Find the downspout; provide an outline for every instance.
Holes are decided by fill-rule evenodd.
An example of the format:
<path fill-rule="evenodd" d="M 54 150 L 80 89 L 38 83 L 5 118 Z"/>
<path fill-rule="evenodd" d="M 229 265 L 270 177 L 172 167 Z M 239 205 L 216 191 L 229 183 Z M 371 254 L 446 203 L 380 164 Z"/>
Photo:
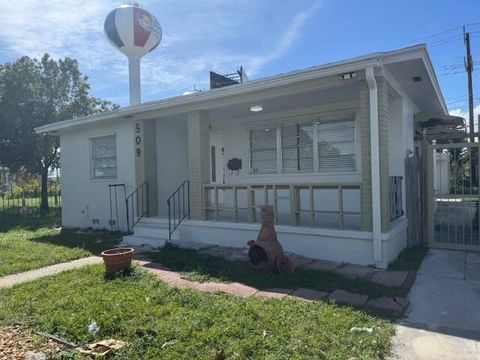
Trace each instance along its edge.
<path fill-rule="evenodd" d="M 380 187 L 380 160 L 379 137 L 379 124 L 378 101 L 378 89 L 373 67 L 368 67 L 366 70 L 366 79 L 369 89 L 370 130 L 371 162 L 372 199 L 372 223 L 373 245 L 373 251 L 374 261 L 379 264 L 382 260 L 381 229 L 381 210 Z"/>

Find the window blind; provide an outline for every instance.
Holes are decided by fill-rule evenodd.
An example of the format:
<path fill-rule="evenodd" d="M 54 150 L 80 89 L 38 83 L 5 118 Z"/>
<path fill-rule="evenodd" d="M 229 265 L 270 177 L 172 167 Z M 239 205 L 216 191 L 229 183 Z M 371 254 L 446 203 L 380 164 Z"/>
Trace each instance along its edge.
<path fill-rule="evenodd" d="M 283 172 L 289 173 L 300 172 L 313 172 L 313 125 L 311 121 L 309 122 L 283 125 L 281 129 L 282 153 L 282 162 Z"/>
<path fill-rule="evenodd" d="M 250 141 L 251 173 L 261 173 L 268 174 L 277 172 L 277 142 L 276 127 L 267 127 L 263 128 L 250 130 Z"/>
<path fill-rule="evenodd" d="M 331 171 L 348 170 L 354 171 L 356 167 L 355 152 L 355 125 L 354 120 L 344 120 L 332 122 L 317 122 L 318 140 L 318 159 L 320 171 Z"/>

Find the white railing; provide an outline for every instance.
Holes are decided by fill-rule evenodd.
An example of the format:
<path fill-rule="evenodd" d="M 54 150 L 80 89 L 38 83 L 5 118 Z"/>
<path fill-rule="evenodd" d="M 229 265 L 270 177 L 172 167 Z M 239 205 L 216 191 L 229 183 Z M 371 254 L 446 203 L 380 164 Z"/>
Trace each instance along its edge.
<path fill-rule="evenodd" d="M 203 186 L 204 202 L 203 214 L 205 220 L 243 222 L 259 222 L 259 205 L 274 205 L 275 224 L 286 224 L 296 226 L 322 227 L 325 223 L 329 223 L 328 227 L 334 227 L 342 230 L 346 228 L 355 229 L 360 226 L 360 183 L 346 183 L 324 184 L 262 184 L 209 184 Z M 346 217 L 359 219 L 351 222 L 346 227 Z M 346 202 L 345 193 L 348 198 Z"/>

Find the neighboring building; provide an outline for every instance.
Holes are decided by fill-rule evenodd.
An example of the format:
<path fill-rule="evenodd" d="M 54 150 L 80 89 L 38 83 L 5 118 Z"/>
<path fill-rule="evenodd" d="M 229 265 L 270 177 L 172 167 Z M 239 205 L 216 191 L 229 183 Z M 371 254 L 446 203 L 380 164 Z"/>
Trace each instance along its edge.
<path fill-rule="evenodd" d="M 183 182 L 189 180 L 190 197 L 185 185 L 170 203 L 170 218 L 182 218 L 184 201 L 190 204 L 190 219 L 183 221 L 173 236 L 177 239 L 239 247 L 257 236 L 259 217 L 258 205 L 273 204 L 277 215 L 277 233 L 285 250 L 311 257 L 386 267 L 406 245 L 407 221 L 402 208 L 405 203 L 405 157 L 415 152 L 414 135 L 414 115 L 421 112 L 446 115 L 447 109 L 425 45 L 419 45 L 394 51 L 378 53 L 212 90 L 126 107 L 112 112 L 50 124 L 37 129 L 36 132 L 60 135 L 63 197 L 62 218 L 63 226 L 109 228 L 115 221 L 121 230 L 131 230 L 132 221 L 141 220 L 133 229 L 132 242 L 158 244 L 168 236 L 168 199 Z M 109 189 L 110 184 L 125 184 L 125 194 L 129 195 L 128 224 L 122 187 Z M 112 203 L 112 189 L 117 190 L 117 202 Z"/>

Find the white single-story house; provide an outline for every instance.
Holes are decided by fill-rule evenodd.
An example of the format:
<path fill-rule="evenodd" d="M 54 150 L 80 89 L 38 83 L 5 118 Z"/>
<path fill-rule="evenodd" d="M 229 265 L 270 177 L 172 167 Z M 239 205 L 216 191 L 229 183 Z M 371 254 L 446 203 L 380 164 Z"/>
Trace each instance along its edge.
<path fill-rule="evenodd" d="M 408 221 L 403 209 L 407 196 L 405 189 L 405 159 L 415 152 L 414 133 L 414 117 L 416 113 L 448 114 L 425 44 L 388 52 L 382 52 L 211 90 L 126 107 L 107 113 L 59 122 L 40 127 L 35 131 L 60 136 L 63 199 L 62 220 L 64 228 L 116 228 L 134 233 L 127 240 L 133 243 L 161 244 L 170 237 L 175 241 L 193 241 L 243 248 L 248 240 L 255 239 L 259 229 L 259 205 L 274 205 L 278 238 L 285 250 L 309 257 L 385 267 L 406 247 Z"/>

